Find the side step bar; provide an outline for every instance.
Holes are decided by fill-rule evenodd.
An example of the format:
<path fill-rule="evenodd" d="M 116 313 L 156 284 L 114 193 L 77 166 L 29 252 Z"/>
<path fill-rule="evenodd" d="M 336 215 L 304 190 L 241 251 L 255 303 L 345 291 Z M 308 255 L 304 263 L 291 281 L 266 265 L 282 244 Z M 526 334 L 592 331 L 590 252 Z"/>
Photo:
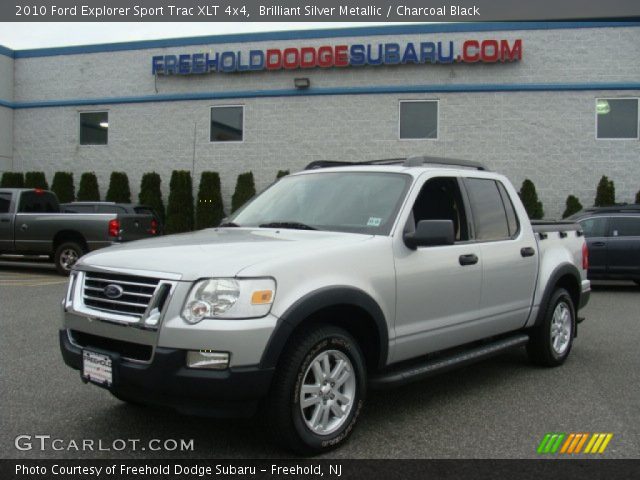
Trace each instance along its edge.
<path fill-rule="evenodd" d="M 522 333 L 505 338 L 502 338 L 491 343 L 435 359 L 428 360 L 421 364 L 413 364 L 404 368 L 394 369 L 371 377 L 368 385 L 372 388 L 380 389 L 397 386 L 426 378 L 430 376 L 470 364 L 496 355 L 513 348 L 525 345 L 529 340 L 529 335 Z"/>

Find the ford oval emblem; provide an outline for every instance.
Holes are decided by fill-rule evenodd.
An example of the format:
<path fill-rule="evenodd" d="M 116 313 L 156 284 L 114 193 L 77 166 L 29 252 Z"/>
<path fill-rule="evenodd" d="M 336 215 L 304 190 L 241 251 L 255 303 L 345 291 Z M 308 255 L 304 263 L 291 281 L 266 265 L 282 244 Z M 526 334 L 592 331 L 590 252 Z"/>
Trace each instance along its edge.
<path fill-rule="evenodd" d="M 105 296 L 111 299 L 115 299 L 120 298 L 123 294 L 123 289 L 121 286 L 114 284 L 110 284 L 105 287 L 104 286 L 103 292 Z"/>

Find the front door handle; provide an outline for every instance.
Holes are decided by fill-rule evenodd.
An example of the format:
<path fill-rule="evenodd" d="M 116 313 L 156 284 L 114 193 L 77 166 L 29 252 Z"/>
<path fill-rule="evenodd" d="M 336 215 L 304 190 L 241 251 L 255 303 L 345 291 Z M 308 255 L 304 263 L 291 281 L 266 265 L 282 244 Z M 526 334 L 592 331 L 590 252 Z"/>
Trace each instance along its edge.
<path fill-rule="evenodd" d="M 530 257 L 535 255 L 535 249 L 532 247 L 522 247 L 520 251 L 522 257 Z"/>
<path fill-rule="evenodd" d="M 594 242 L 590 245 L 597 247 L 605 247 L 606 245 L 606 243 L 604 242 Z"/>
<path fill-rule="evenodd" d="M 478 257 L 474 254 L 469 254 L 465 255 L 461 255 L 459 258 L 459 262 L 461 266 L 465 266 L 477 264 L 478 260 Z"/>
<path fill-rule="evenodd" d="M 28 225 L 26 224 L 22 224 L 20 228 L 22 232 L 23 231 L 26 231 L 28 229 Z"/>
<path fill-rule="evenodd" d="M 9 223 L 10 220 L 5 218 L 4 219 L 0 219 L 0 222 L 5 223 Z"/>

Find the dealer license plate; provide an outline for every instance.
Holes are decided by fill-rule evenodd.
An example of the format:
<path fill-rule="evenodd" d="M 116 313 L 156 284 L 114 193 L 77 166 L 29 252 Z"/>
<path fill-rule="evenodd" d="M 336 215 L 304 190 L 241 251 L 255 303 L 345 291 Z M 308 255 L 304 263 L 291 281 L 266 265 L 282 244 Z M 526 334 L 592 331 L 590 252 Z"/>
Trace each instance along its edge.
<path fill-rule="evenodd" d="M 108 387 L 112 385 L 113 381 L 112 364 L 112 359 L 107 355 L 97 353 L 86 350 L 83 350 L 83 362 L 82 375 L 85 379 L 94 383 Z"/>

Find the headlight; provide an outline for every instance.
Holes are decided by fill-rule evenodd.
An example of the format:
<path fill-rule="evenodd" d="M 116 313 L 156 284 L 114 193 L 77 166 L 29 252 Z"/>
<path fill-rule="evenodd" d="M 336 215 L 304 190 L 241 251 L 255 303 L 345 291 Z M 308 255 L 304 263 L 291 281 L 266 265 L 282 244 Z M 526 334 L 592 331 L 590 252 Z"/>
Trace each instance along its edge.
<path fill-rule="evenodd" d="M 194 284 L 185 303 L 182 313 L 182 317 L 187 323 L 195 324 L 206 318 L 230 319 L 237 318 L 256 318 L 265 316 L 269 313 L 275 294 L 275 281 L 270 278 L 237 279 L 229 278 L 199 280 Z"/>

